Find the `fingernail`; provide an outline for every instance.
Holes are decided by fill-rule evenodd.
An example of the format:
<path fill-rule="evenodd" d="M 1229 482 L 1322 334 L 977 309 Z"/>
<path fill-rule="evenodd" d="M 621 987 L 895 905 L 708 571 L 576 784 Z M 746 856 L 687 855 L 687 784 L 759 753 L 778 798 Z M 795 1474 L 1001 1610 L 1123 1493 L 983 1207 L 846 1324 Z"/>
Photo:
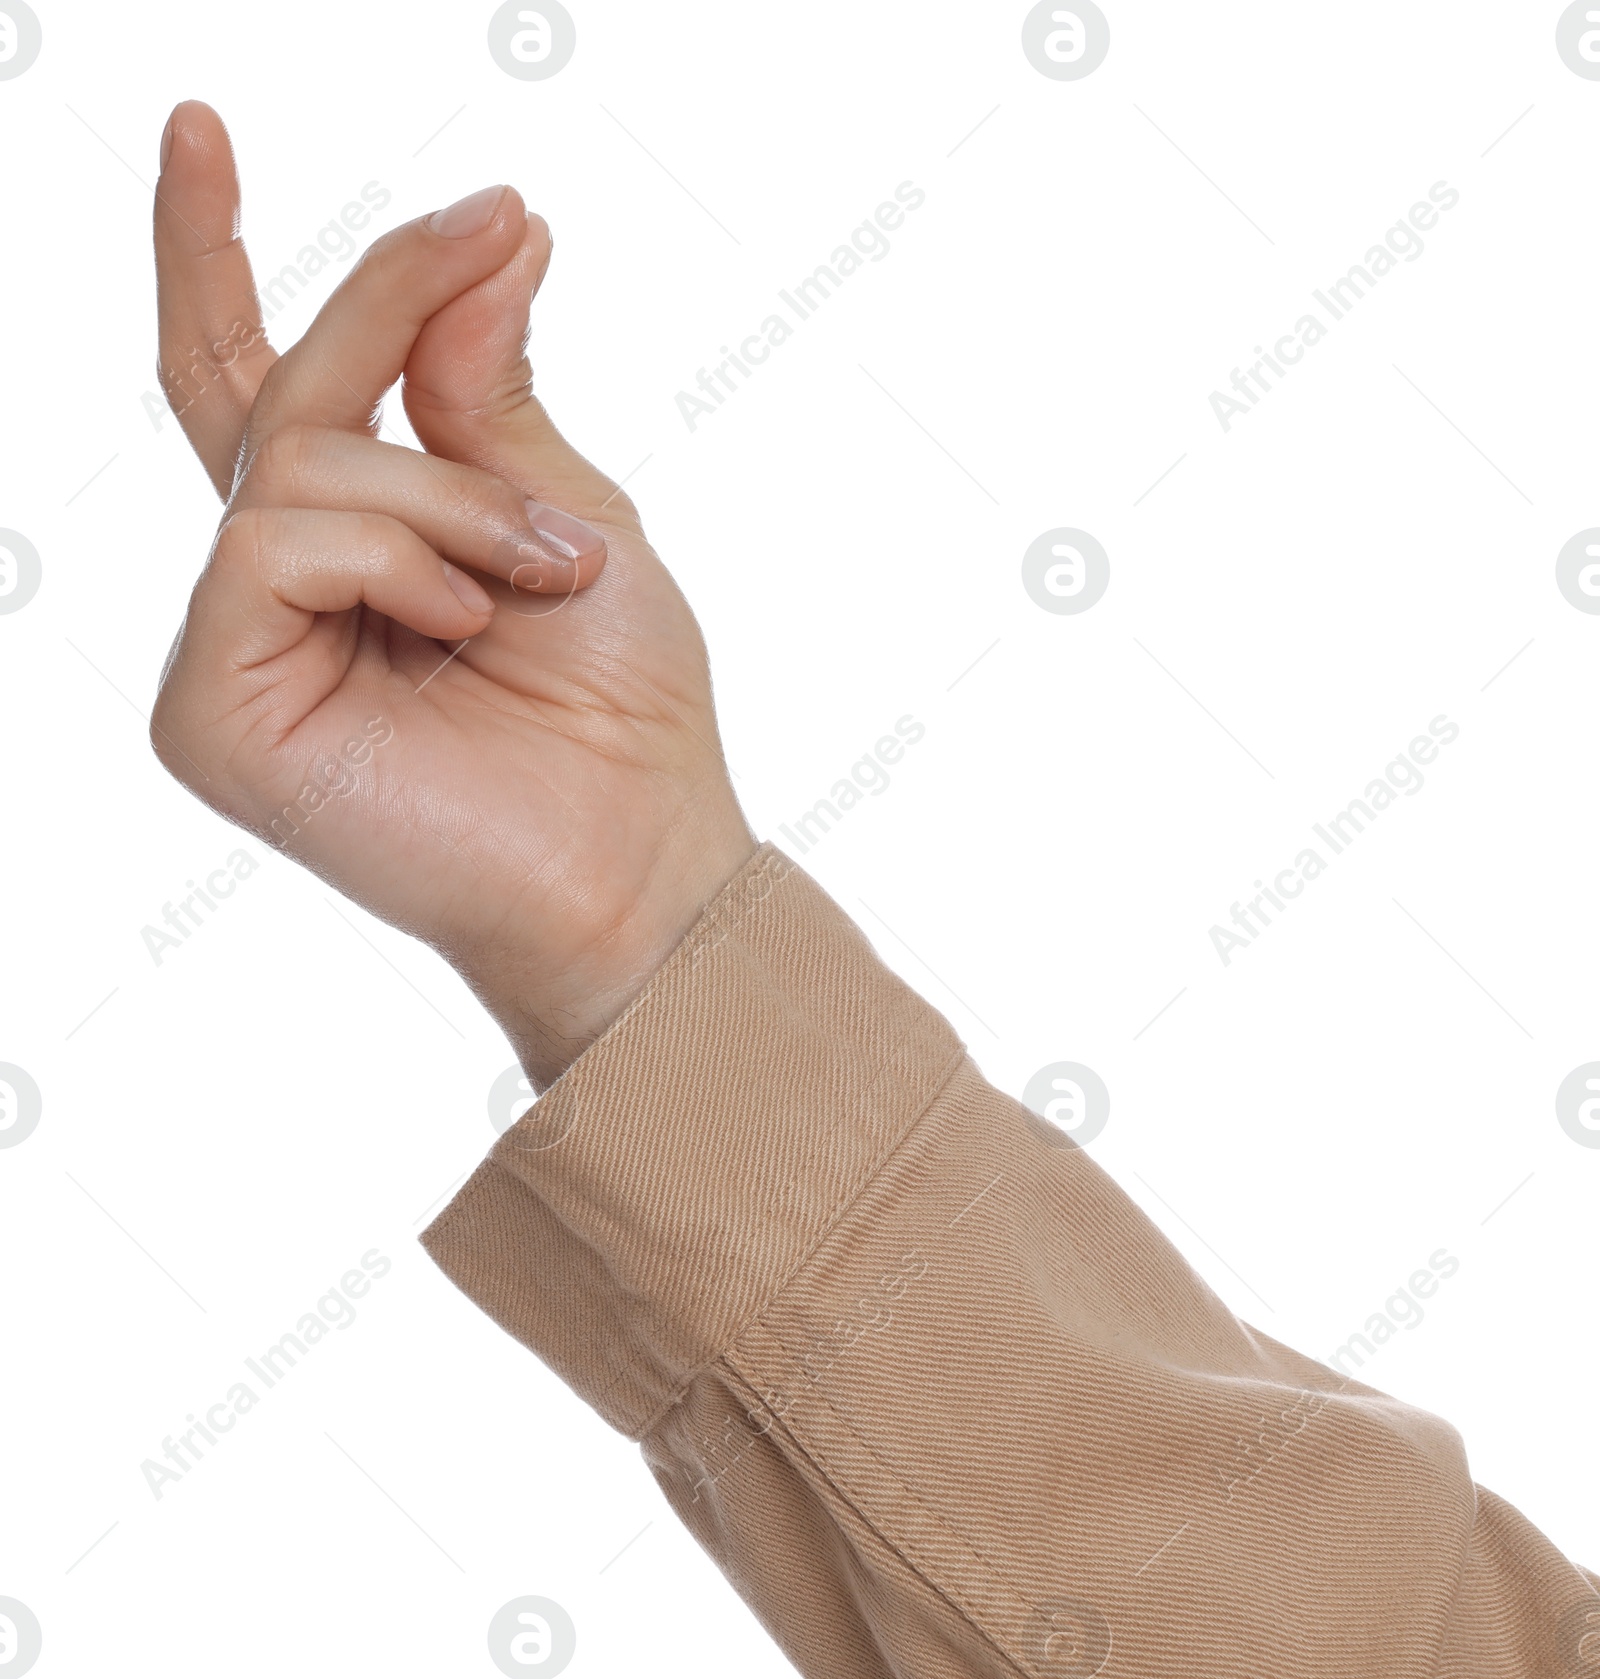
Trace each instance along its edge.
<path fill-rule="evenodd" d="M 164 171 L 168 163 L 172 150 L 174 134 L 173 129 L 173 119 L 170 115 L 168 121 L 164 129 L 160 144 L 160 169 Z"/>
<path fill-rule="evenodd" d="M 533 281 L 533 291 L 536 295 L 549 269 L 553 254 L 553 234 L 544 218 L 531 211 L 526 215 L 530 230 L 536 222 L 545 228 L 546 252 L 538 272 Z"/>
<path fill-rule="evenodd" d="M 470 611 L 487 616 L 495 610 L 493 599 L 474 579 L 448 562 L 442 562 L 446 579 L 456 596 Z"/>
<path fill-rule="evenodd" d="M 428 225 L 436 232 L 448 238 L 464 238 L 482 231 L 490 222 L 499 203 L 507 189 L 504 185 L 495 185 L 478 190 L 428 217 Z"/>
<path fill-rule="evenodd" d="M 604 536 L 592 526 L 566 513 L 531 499 L 526 499 L 525 510 L 534 532 L 557 556 L 574 561 L 583 556 L 604 551 L 606 544 Z"/>

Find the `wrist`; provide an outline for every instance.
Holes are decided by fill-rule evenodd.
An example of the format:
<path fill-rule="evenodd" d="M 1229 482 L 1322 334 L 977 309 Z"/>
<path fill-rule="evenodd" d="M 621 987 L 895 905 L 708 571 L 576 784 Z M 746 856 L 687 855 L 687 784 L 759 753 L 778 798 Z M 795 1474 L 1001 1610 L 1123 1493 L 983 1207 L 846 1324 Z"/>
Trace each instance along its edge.
<path fill-rule="evenodd" d="M 586 908 L 572 911 L 577 925 L 558 941 L 572 952 L 559 966 L 550 963 L 548 927 L 513 933 L 491 962 L 457 963 L 508 1038 L 535 1090 L 543 1091 L 620 1018 L 701 917 L 704 910 L 755 853 L 759 844 L 735 807 L 715 823 L 698 822 L 679 830 L 657 849 L 644 876 L 613 897 L 603 874 L 596 874 L 596 891 L 574 895 L 590 899 Z"/>

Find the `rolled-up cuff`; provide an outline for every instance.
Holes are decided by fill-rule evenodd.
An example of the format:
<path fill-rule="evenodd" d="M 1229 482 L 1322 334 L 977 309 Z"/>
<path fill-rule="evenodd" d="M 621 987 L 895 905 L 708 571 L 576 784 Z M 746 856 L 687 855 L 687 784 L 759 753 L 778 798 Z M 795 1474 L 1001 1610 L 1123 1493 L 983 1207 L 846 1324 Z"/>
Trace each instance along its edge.
<path fill-rule="evenodd" d="M 802 869 L 771 845 L 763 845 L 717 897 L 624 1015 L 499 1139 L 468 1182 L 420 1238 L 427 1252 L 472 1300 L 535 1353 L 617 1429 L 638 1440 L 697 1370 L 735 1342 L 853 1201 L 958 1067 L 964 1048 L 947 1022 L 885 967 L 859 929 Z"/>

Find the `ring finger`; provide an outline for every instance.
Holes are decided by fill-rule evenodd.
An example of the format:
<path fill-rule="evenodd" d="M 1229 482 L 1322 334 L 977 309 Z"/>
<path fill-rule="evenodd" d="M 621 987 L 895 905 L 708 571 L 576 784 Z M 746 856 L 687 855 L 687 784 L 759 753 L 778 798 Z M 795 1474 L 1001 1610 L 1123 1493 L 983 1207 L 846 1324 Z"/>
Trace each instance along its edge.
<path fill-rule="evenodd" d="M 515 486 L 492 473 L 354 433 L 320 427 L 291 425 L 270 433 L 250 459 L 231 504 L 233 509 L 276 506 L 380 514 L 403 522 L 445 558 L 513 584 L 518 591 L 568 593 L 591 585 L 606 562 L 606 539 L 596 528 L 561 510 L 525 497 Z"/>

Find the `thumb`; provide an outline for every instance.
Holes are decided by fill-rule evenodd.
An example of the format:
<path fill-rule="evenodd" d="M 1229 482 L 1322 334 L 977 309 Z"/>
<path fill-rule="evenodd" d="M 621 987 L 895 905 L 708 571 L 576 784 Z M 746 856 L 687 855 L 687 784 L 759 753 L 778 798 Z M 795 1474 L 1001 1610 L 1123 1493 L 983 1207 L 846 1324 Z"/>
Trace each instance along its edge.
<path fill-rule="evenodd" d="M 452 300 L 430 318 L 417 337 L 405 364 L 402 392 L 405 409 L 418 439 L 429 452 L 486 470 L 515 483 L 534 498 L 585 518 L 640 533 L 637 510 L 616 484 L 561 436 L 532 389 L 532 370 L 527 354 L 532 300 L 542 282 L 551 257 L 552 237 L 542 217 L 529 213 L 523 244 L 504 266 Z"/>

